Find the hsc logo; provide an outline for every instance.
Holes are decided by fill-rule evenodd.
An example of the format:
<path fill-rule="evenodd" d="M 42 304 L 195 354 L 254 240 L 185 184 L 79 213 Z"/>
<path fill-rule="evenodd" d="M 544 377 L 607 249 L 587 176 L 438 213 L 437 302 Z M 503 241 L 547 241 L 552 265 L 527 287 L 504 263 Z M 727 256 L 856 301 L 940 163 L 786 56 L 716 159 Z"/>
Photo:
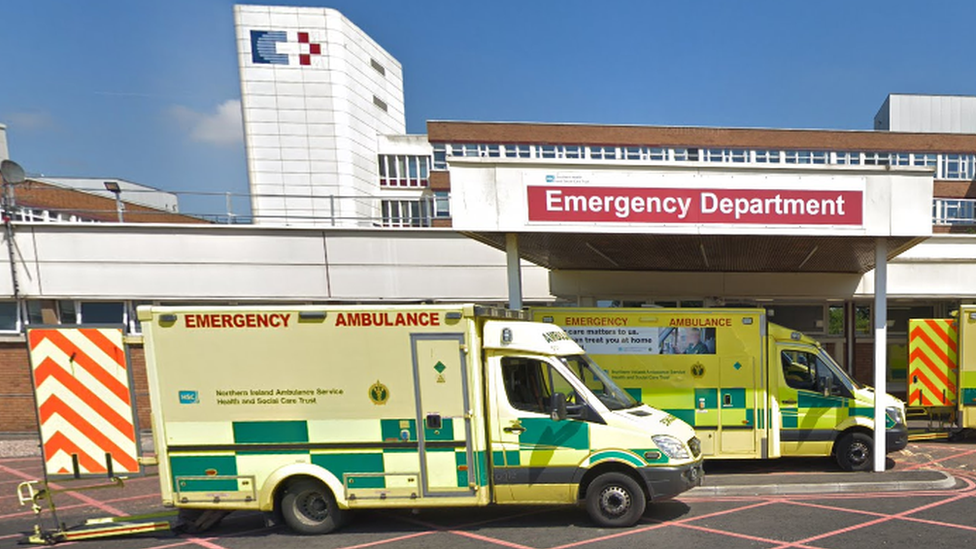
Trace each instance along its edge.
<path fill-rule="evenodd" d="M 198 391 L 192 390 L 184 390 L 179 392 L 179 402 L 182 404 L 195 404 L 199 403 Z"/>
<path fill-rule="evenodd" d="M 322 55 L 322 45 L 318 43 L 311 43 L 308 32 L 274 31 L 270 30 L 251 30 L 250 34 L 252 63 L 259 64 L 292 65 L 311 65 L 311 57 Z M 297 63 L 291 62 L 297 58 Z"/>

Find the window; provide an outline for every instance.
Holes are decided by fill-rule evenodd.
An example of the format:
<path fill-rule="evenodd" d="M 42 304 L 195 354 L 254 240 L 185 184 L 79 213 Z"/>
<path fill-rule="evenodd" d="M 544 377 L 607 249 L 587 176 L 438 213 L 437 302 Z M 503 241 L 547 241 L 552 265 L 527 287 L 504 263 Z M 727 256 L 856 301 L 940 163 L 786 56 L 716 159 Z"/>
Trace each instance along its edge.
<path fill-rule="evenodd" d="M 505 157 L 512 158 L 531 158 L 531 149 L 529 145 L 525 144 L 509 144 L 504 146 Z"/>
<path fill-rule="evenodd" d="M 624 153 L 624 158 L 627 160 L 640 160 L 642 155 L 641 154 L 641 147 L 627 147 L 623 149 Z"/>
<path fill-rule="evenodd" d="M 446 153 L 446 145 L 442 143 L 433 144 L 433 169 L 438 171 L 447 170 Z"/>
<path fill-rule="evenodd" d="M 689 160 L 689 156 L 688 149 L 680 148 L 673 150 L 673 161 L 685 161 Z"/>
<path fill-rule="evenodd" d="M 374 105 L 381 109 L 382 111 L 386 112 L 388 109 L 386 102 L 385 102 L 379 98 L 374 95 L 373 97 L 373 101 Z"/>
<path fill-rule="evenodd" d="M 891 164 L 895 166 L 907 166 L 911 165 L 911 155 L 908 153 L 893 153 L 890 155 L 891 159 Z"/>
<path fill-rule="evenodd" d="M 916 166 L 935 167 L 937 164 L 937 154 L 928 154 L 916 153 L 912 155 L 912 165 Z"/>
<path fill-rule="evenodd" d="M 570 145 L 561 147 L 556 151 L 562 156 L 559 157 L 570 159 L 578 159 L 583 158 L 583 147 L 576 145 Z"/>
<path fill-rule="evenodd" d="M 855 310 L 855 330 L 857 334 L 872 334 L 873 332 L 871 309 L 871 306 L 867 305 L 858 305 Z"/>
<path fill-rule="evenodd" d="M 428 212 L 429 206 L 426 201 L 416 200 L 394 200 L 382 200 L 381 204 L 382 222 L 382 226 L 393 227 L 424 227 L 429 226 L 429 217 Z"/>
<path fill-rule="evenodd" d="M 845 317 L 844 310 L 844 306 L 840 305 L 830 305 L 828 308 L 828 334 L 840 336 L 844 334 Z"/>
<path fill-rule="evenodd" d="M 20 332 L 20 322 L 17 303 L 13 301 L 4 301 L 0 303 L 0 331 L 5 332 Z"/>
<path fill-rule="evenodd" d="M 842 388 L 847 387 L 848 379 L 833 368 L 819 355 L 811 352 L 800 350 L 788 349 L 781 352 L 781 361 L 785 380 L 788 386 L 794 389 L 821 392 L 824 386 L 829 387 L 831 394 L 841 394 Z M 825 386 L 822 382 L 827 381 Z"/>
<path fill-rule="evenodd" d="M 755 161 L 758 163 L 780 163 L 780 151 L 772 150 L 757 150 L 756 152 Z"/>
<path fill-rule="evenodd" d="M 449 193 L 445 191 L 434 192 L 434 216 L 438 218 L 450 218 L 450 206 Z"/>
<path fill-rule="evenodd" d="M 398 155 L 378 155 L 380 187 L 405 187 L 422 188 L 428 186 L 428 177 L 430 158 L 426 156 Z"/>
<path fill-rule="evenodd" d="M 861 162 L 861 156 L 859 152 L 837 152 L 836 154 L 837 164 L 844 165 L 859 165 Z"/>
<path fill-rule="evenodd" d="M 590 159 L 615 160 L 617 156 L 616 147 L 610 146 L 590 146 Z"/>
<path fill-rule="evenodd" d="M 567 397 L 567 404 L 577 402 L 576 396 L 570 385 L 558 373 L 554 373 L 550 365 L 540 360 L 520 357 L 503 357 L 502 362 L 502 372 L 506 392 L 510 404 L 517 410 L 542 414 L 549 414 L 551 410 L 551 395 L 555 392 L 563 392 Z"/>
<path fill-rule="evenodd" d="M 709 162 L 742 163 L 746 161 L 748 155 L 747 151 L 740 149 L 702 149 L 703 160 Z"/>
<path fill-rule="evenodd" d="M 33 325 L 39 325 L 44 324 L 43 311 L 43 302 L 38 300 L 31 300 L 26 302 L 26 313 L 27 323 Z"/>
<path fill-rule="evenodd" d="M 78 322 L 76 302 L 71 300 L 61 300 L 57 302 L 59 322 L 62 324 L 77 324 Z"/>
<path fill-rule="evenodd" d="M 648 159 L 654 161 L 664 161 L 668 159 L 668 150 L 664 148 L 651 147 L 647 150 L 648 152 Z"/>
<path fill-rule="evenodd" d="M 553 145 L 541 145 L 536 148 L 539 150 L 539 156 L 542 158 L 556 158 L 556 147 Z"/>
<path fill-rule="evenodd" d="M 610 410 L 617 410 L 639 406 L 640 403 L 624 390 L 619 387 L 610 379 L 609 375 L 585 355 L 574 355 L 559 358 L 563 365 L 580 381 Z M 583 404 L 578 398 L 577 406 Z M 577 410 L 581 411 L 582 406 L 578 406 Z M 571 387 L 566 391 L 572 391 Z M 564 392 L 568 396 L 570 392 Z M 573 410 L 568 407 L 568 411 Z"/>
<path fill-rule="evenodd" d="M 725 151 L 721 149 L 704 149 L 702 152 L 702 160 L 708 162 L 724 162 L 724 155 Z"/>
<path fill-rule="evenodd" d="M 827 164 L 827 151 L 785 151 L 785 162 L 793 164 Z"/>
<path fill-rule="evenodd" d="M 889 333 L 900 334 L 908 334 L 908 320 L 913 319 L 934 318 L 934 307 L 930 305 L 927 306 L 895 307 L 889 307 L 887 311 L 887 319 L 889 323 Z"/>
<path fill-rule="evenodd" d="M 933 217 L 935 222 L 941 224 L 972 224 L 976 219 L 976 202 L 964 199 L 935 199 L 933 202 Z"/>
<path fill-rule="evenodd" d="M 769 309 L 769 315 L 775 323 L 793 330 L 805 333 L 824 333 L 824 307 L 821 305 L 777 305 Z"/>
<path fill-rule="evenodd" d="M 381 75 L 385 76 L 385 68 L 376 60 L 371 58 L 370 63 L 371 67 L 375 70 Z"/>
<path fill-rule="evenodd" d="M 890 165 L 891 161 L 891 153 L 864 153 L 864 161 L 865 165 L 870 165 L 885 166 Z"/>
<path fill-rule="evenodd" d="M 943 155 L 942 177 L 949 179 L 970 179 L 973 175 L 973 156 L 969 155 L 952 154 Z"/>
<path fill-rule="evenodd" d="M 124 323 L 125 319 L 125 315 L 124 311 L 125 307 L 123 302 L 81 302 L 81 324 L 117 324 Z"/>

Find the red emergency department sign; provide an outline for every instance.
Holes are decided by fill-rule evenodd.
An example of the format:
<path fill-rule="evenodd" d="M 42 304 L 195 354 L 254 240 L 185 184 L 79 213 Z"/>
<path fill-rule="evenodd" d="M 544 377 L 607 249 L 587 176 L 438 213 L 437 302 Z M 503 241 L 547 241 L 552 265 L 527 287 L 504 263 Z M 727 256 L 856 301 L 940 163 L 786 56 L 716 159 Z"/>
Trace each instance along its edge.
<path fill-rule="evenodd" d="M 863 222 L 863 191 L 857 190 L 714 189 L 554 186 L 528 186 L 528 218 L 530 222 L 687 224 L 814 225 L 861 226 Z"/>
<path fill-rule="evenodd" d="M 28 329 L 27 334 L 34 389 L 46 472 L 49 477 L 133 474 L 140 472 L 130 373 L 121 328 L 63 328 Z"/>

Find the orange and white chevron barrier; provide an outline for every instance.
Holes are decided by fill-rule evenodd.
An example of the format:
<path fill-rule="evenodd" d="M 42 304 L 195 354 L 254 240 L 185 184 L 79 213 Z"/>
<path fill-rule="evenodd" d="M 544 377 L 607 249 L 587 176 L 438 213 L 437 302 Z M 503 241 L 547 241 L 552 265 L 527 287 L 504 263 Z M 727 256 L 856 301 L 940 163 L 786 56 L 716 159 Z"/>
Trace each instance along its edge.
<path fill-rule="evenodd" d="M 919 319 L 909 321 L 909 356 L 908 375 L 909 381 L 908 406 L 955 406 L 957 401 L 958 351 L 958 333 L 956 319 Z"/>
<path fill-rule="evenodd" d="M 121 328 L 60 328 L 28 329 L 27 335 L 46 474 L 51 477 L 133 474 L 141 472 L 131 377 Z"/>

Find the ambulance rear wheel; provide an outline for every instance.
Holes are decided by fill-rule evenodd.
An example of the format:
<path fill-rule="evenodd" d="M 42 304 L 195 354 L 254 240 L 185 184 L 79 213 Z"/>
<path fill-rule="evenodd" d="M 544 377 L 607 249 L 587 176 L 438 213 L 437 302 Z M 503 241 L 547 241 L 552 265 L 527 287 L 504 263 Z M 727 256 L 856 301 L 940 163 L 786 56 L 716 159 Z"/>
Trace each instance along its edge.
<path fill-rule="evenodd" d="M 315 479 L 304 478 L 290 482 L 286 487 L 280 505 L 282 516 L 286 524 L 297 533 L 305 535 L 325 534 L 333 531 L 343 524 L 345 512 L 339 508 L 334 496 L 327 486 Z"/>
<path fill-rule="evenodd" d="M 646 502 L 645 494 L 638 483 L 632 477 L 621 473 L 609 472 L 596 477 L 586 490 L 586 508 L 590 517 L 597 525 L 605 527 L 623 527 L 630 526 L 636 523 L 644 513 Z"/>
<path fill-rule="evenodd" d="M 842 436 L 836 443 L 835 456 L 838 463 L 843 470 L 848 471 L 866 471 L 873 468 L 873 441 L 871 436 L 862 432 L 851 432 Z"/>

